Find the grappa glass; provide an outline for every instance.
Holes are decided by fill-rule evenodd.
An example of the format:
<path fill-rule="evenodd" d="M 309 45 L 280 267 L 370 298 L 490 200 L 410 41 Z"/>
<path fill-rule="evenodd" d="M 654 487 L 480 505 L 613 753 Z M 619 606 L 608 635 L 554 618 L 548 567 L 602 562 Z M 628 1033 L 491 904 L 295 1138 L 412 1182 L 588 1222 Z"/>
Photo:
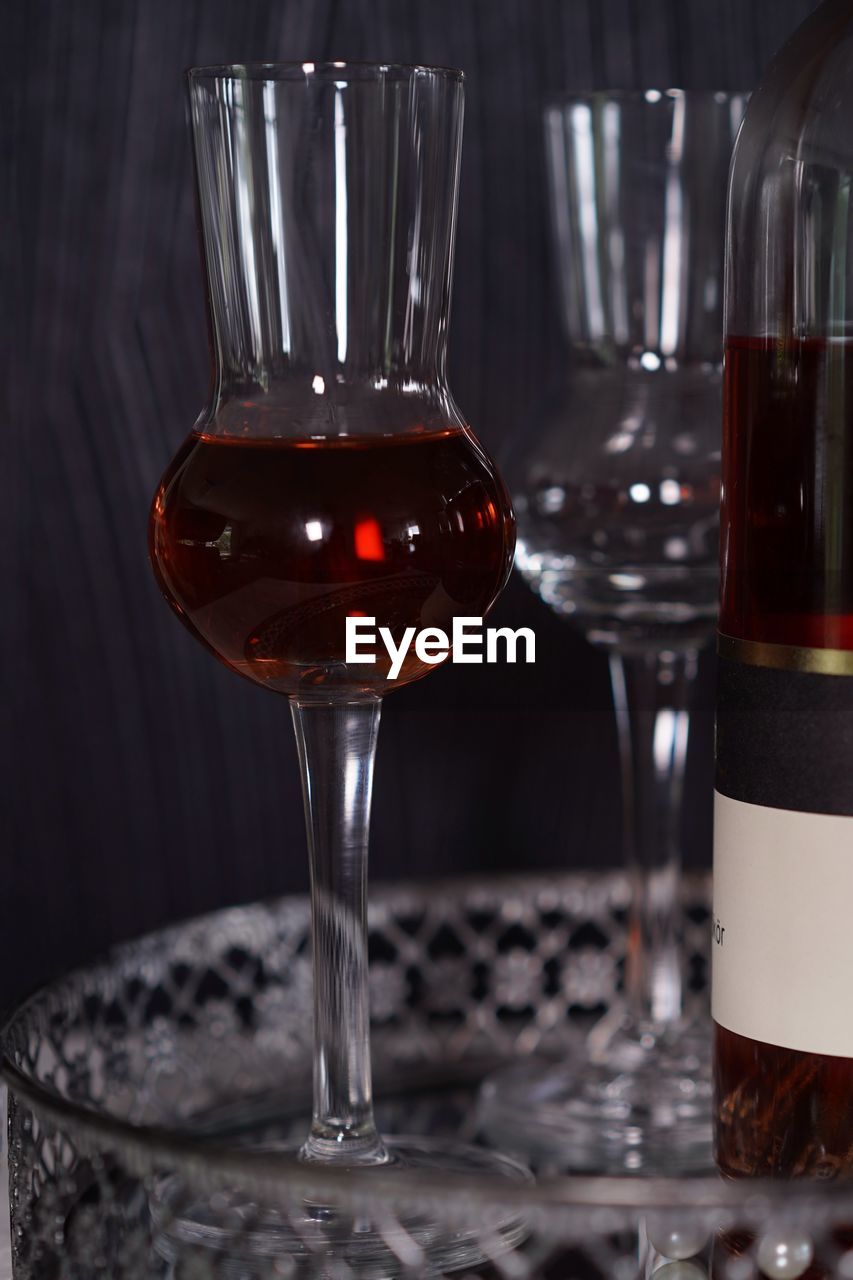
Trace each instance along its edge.
<path fill-rule="evenodd" d="M 584 1052 L 564 1064 L 513 1068 L 484 1087 L 483 1114 L 488 1133 L 534 1155 L 541 1165 L 616 1171 L 701 1168 L 710 1163 L 710 1026 L 684 1020 L 678 907 L 682 799 L 691 699 L 699 650 L 713 634 L 717 607 L 721 413 L 721 308 L 725 191 L 730 154 L 745 104 L 742 95 L 651 90 L 644 93 L 595 93 L 554 103 L 545 112 L 552 232 L 570 360 L 551 409 L 520 441 L 510 478 L 519 516 L 518 567 L 538 596 L 608 653 L 620 744 L 625 856 L 633 887 L 624 1005 L 592 1030 Z"/>
<path fill-rule="evenodd" d="M 519 1177 L 517 1166 L 479 1148 L 437 1149 L 422 1141 L 385 1142 L 375 1127 L 371 1094 L 365 905 L 368 828 L 374 758 L 382 694 L 431 670 L 413 652 L 394 683 L 382 645 L 374 661 L 346 662 L 346 618 L 371 617 L 399 643 L 407 628 L 450 627 L 455 616 L 484 616 L 506 583 L 514 547 L 514 519 L 506 488 L 453 401 L 445 373 L 463 107 L 462 73 L 425 67 L 306 63 L 202 68 L 189 72 L 192 125 L 214 362 L 212 397 L 161 481 L 151 512 L 151 560 L 164 595 L 193 635 L 233 671 L 290 700 L 302 772 L 312 882 L 315 1047 L 313 1120 L 300 1157 L 351 1167 L 388 1164 L 487 1169 Z M 462 1267 L 476 1259 L 476 1231 L 447 1238 L 428 1221 L 406 1225 L 432 1267 Z M 391 1265 L 380 1231 L 361 1221 L 349 1236 L 336 1221 L 334 1256 L 352 1265 Z M 310 1205 L 297 1232 L 282 1220 L 278 1228 L 283 1253 L 316 1250 L 331 1216 Z M 190 1236 L 205 1236 L 206 1210 L 196 1205 Z"/>

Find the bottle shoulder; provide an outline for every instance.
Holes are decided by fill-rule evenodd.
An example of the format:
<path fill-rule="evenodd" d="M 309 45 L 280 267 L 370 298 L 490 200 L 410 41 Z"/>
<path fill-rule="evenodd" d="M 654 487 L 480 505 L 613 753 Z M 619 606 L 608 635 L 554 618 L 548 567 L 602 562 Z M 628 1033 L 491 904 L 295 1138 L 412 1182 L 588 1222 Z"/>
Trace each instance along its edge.
<path fill-rule="evenodd" d="M 853 218 L 849 215 L 853 181 L 853 1 L 830 0 L 809 19 L 781 51 L 750 100 L 733 152 L 728 195 L 726 266 L 726 326 L 728 333 L 800 336 L 849 337 L 853 332 L 853 252 Z"/>
<path fill-rule="evenodd" d="M 853 104 L 853 0 L 831 0 L 820 7 L 779 51 L 750 99 L 733 153 L 732 174 L 744 179 L 759 179 L 788 160 L 802 164 L 809 161 L 845 167 L 853 163 L 853 133 L 848 125 Z"/>

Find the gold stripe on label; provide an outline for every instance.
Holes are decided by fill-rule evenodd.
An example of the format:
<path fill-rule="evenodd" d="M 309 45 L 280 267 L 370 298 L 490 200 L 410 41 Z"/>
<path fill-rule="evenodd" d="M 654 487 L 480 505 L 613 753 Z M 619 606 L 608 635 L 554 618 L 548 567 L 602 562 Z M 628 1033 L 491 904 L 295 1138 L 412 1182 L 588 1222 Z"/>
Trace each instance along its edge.
<path fill-rule="evenodd" d="M 853 676 L 853 650 L 793 646 L 745 640 L 718 633 L 718 654 L 727 660 L 758 666 L 816 674 Z"/>

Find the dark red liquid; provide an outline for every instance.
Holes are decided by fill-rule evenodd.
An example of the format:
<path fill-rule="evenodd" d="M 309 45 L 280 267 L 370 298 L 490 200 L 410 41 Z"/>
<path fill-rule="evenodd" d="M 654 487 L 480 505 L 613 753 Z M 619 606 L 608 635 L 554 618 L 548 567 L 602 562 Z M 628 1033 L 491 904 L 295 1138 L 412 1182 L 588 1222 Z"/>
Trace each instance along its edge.
<path fill-rule="evenodd" d="M 715 1025 L 715 1060 L 717 1160 L 722 1172 L 730 1176 L 802 1176 L 833 1177 L 853 1171 L 853 1062 L 845 1058 L 790 1050 L 753 1040 Z"/>
<path fill-rule="evenodd" d="M 451 431 L 383 437 L 265 440 L 193 435 L 185 442 L 163 479 L 153 505 L 150 530 L 151 556 L 162 590 L 189 629 L 225 663 L 244 676 L 283 694 L 387 692 L 432 670 L 416 657 L 413 644 L 396 681 L 386 680 L 391 660 L 378 640 L 376 665 L 344 663 L 346 616 L 376 617 L 376 628 L 389 627 L 397 644 L 407 627 L 451 629 L 454 615 L 484 616 L 505 583 L 514 551 L 514 521 L 507 493 L 491 463 L 467 431 Z"/>
<path fill-rule="evenodd" d="M 853 648 L 853 343 L 734 338 L 727 344 L 724 391 L 724 463 L 721 537 L 723 573 L 720 631 L 745 640 L 821 648 Z M 754 1041 L 717 1026 L 715 1057 L 717 1104 L 717 1158 L 723 1172 L 732 1175 L 834 1175 L 853 1171 L 853 1060 L 790 1050 Z"/>
<path fill-rule="evenodd" d="M 722 569 L 721 632 L 738 638 L 775 643 L 830 648 L 853 648 L 853 343 L 806 339 L 801 341 L 730 337 L 725 354 L 723 483 L 721 525 Z"/>

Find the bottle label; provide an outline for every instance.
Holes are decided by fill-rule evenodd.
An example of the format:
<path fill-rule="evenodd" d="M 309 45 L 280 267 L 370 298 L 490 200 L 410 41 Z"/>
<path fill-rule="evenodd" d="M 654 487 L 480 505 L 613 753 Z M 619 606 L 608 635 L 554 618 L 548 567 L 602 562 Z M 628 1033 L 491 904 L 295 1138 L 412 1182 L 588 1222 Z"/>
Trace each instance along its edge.
<path fill-rule="evenodd" d="M 714 846 L 714 905 L 712 925 L 712 1013 L 716 1022 L 742 1036 L 791 1049 L 853 1058 L 853 681 L 847 677 L 787 666 L 762 666 L 720 658 L 717 713 L 717 779 Z"/>
<path fill-rule="evenodd" d="M 718 792 L 715 797 L 714 888 L 712 952 L 712 1016 L 724 1027 L 743 1036 L 791 1049 L 853 1058 L 853 928 L 850 923 L 853 900 L 853 818 L 778 809 L 736 801 Z"/>

